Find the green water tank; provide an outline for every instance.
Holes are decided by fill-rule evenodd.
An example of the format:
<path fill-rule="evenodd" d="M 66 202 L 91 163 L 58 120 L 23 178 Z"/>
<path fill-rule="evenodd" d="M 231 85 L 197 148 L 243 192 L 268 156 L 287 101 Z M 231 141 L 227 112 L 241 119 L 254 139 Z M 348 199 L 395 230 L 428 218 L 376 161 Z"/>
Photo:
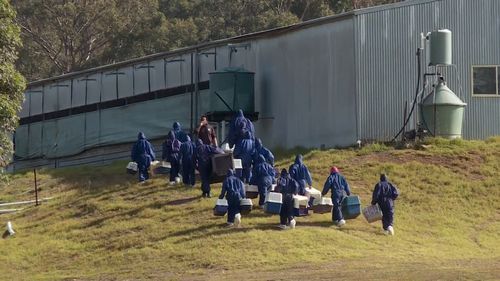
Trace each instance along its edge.
<path fill-rule="evenodd" d="M 431 32 L 430 37 L 430 58 L 429 65 L 452 65 L 452 34 L 450 30 L 446 29 L 442 29 Z"/>
<path fill-rule="evenodd" d="M 453 139 L 462 137 L 462 126 L 464 111 L 466 104 L 447 87 L 445 81 L 442 79 L 435 88 L 434 91 L 425 97 L 420 105 L 420 119 L 423 125 L 435 136 Z"/>
<path fill-rule="evenodd" d="M 231 111 L 228 106 L 234 110 L 242 109 L 245 112 L 254 112 L 254 73 L 242 68 L 224 68 L 223 70 L 215 72 L 209 73 L 210 85 L 210 111 L 215 112 L 224 112 Z"/>

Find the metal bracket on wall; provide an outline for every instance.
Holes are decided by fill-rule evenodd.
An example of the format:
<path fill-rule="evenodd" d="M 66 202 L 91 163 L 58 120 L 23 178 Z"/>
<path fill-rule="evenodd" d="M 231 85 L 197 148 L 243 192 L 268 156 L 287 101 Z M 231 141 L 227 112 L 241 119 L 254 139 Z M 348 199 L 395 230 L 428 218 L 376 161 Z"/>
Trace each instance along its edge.
<path fill-rule="evenodd" d="M 126 73 L 122 72 L 114 71 L 116 72 L 111 72 L 104 74 L 107 76 L 115 75 L 116 79 L 116 97 L 118 100 L 119 96 L 118 89 L 119 89 L 118 82 L 118 76 L 121 75 L 126 75 L 124 74 Z"/>

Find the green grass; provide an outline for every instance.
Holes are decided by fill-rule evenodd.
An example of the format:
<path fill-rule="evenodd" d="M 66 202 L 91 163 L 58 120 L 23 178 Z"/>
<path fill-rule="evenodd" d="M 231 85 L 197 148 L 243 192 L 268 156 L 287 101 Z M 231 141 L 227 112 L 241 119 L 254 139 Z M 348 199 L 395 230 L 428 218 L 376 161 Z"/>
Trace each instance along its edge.
<path fill-rule="evenodd" d="M 277 231 L 278 216 L 269 216 L 257 209 L 243 219 L 243 229 L 224 229 L 225 218 L 214 217 L 211 212 L 216 198 L 201 200 L 198 183 L 195 189 L 167 186 L 165 178 L 155 178 L 147 185 L 138 185 L 135 178 L 124 175 L 125 162 L 118 162 L 106 167 L 87 167 L 39 171 L 42 197 L 57 197 L 38 207 L 30 206 L 20 213 L 0 216 L 0 226 L 10 219 L 18 233 L 12 238 L 0 240 L 0 279 L 39 280 L 121 280 L 125 279 L 178 280 L 220 280 L 224 279 L 281 280 L 292 278 L 286 272 L 294 272 L 295 279 L 328 280 L 333 276 L 349 279 L 429 280 L 440 279 L 495 279 L 499 277 L 500 252 L 500 137 L 485 141 L 451 141 L 436 139 L 428 141 L 422 149 L 397 150 L 377 143 L 358 149 L 345 149 L 280 151 L 277 162 L 278 166 L 287 168 L 293 160 L 295 151 L 300 151 L 313 176 L 314 186 L 320 189 L 329 173 L 329 166 L 337 165 L 350 183 L 353 194 L 360 195 L 364 204 L 369 202 L 372 190 L 380 172 L 388 173 L 390 180 L 398 186 L 401 194 L 396 204 L 395 237 L 387 237 L 382 234 L 380 223 L 368 224 L 362 217 L 348 221 L 346 227 L 339 229 L 331 226 L 330 214 L 316 214 L 298 219 L 297 229 L 290 231 Z M 32 172 L 11 175 L 0 188 L 0 201 L 33 199 Z M 214 195 L 220 193 L 220 184 L 212 185 Z"/>

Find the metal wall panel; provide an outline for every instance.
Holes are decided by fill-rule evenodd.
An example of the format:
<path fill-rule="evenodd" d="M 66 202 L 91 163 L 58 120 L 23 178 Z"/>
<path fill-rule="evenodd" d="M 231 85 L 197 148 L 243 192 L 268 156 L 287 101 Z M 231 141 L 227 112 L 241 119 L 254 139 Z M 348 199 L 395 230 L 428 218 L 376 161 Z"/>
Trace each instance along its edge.
<path fill-rule="evenodd" d="M 118 87 L 117 76 L 121 75 L 119 71 L 115 70 L 116 71 L 111 71 L 103 73 L 100 92 L 101 92 L 101 101 L 106 101 L 113 100 L 118 98 Z"/>
<path fill-rule="evenodd" d="M 118 98 L 128 97 L 134 95 L 134 74 L 136 70 L 135 70 L 133 66 L 121 68 L 117 71 L 118 87 Z M 146 77 L 146 83 L 147 81 L 147 75 Z"/>
<path fill-rule="evenodd" d="M 87 89 L 86 96 L 86 104 L 90 104 L 97 103 L 101 101 L 102 81 L 102 77 L 105 76 L 101 73 L 95 73 L 97 74 L 88 75 Z"/>
<path fill-rule="evenodd" d="M 164 88 L 168 88 L 177 87 L 183 84 L 183 75 L 190 72 L 184 73 L 182 68 L 186 61 L 180 61 L 184 58 L 176 57 L 170 57 L 164 59 L 163 64 L 164 62 L 164 69 L 166 70 L 166 74 L 163 78 Z"/>
<path fill-rule="evenodd" d="M 85 105 L 86 95 L 87 85 L 89 81 L 87 77 L 76 77 L 73 79 L 72 88 L 72 107 L 82 106 Z"/>
<path fill-rule="evenodd" d="M 57 84 L 52 84 L 45 87 L 44 86 L 43 95 L 43 112 L 46 113 L 50 112 L 57 111 L 59 107 L 58 104 L 58 89 Z"/>
<path fill-rule="evenodd" d="M 198 56 L 200 67 L 199 69 L 200 73 L 200 81 L 205 81 L 209 79 L 209 73 L 215 71 L 215 61 L 216 63 L 215 54 L 215 49 L 211 49 L 205 50 L 199 53 Z"/>
<path fill-rule="evenodd" d="M 152 66 L 152 68 L 150 68 L 150 77 L 151 91 L 155 91 L 166 88 L 165 87 L 164 78 L 165 69 L 164 68 L 164 60 L 162 59 L 158 59 L 160 60 L 155 60 L 150 62 L 150 66 Z"/>
<path fill-rule="evenodd" d="M 195 57 L 190 55 L 193 53 L 185 53 L 187 54 L 180 55 L 179 58 L 180 59 L 184 61 L 180 63 L 181 75 L 181 81 L 182 85 L 187 85 L 192 83 L 192 79 L 194 79 L 194 76 L 192 76 L 192 70 L 191 66 L 193 62 L 192 61 L 192 57 Z"/>
<path fill-rule="evenodd" d="M 354 85 L 354 51 L 353 20 L 348 18 L 339 21 L 305 29 L 275 37 L 251 42 L 251 51 L 256 55 L 255 69 L 248 69 L 256 72 L 256 110 L 260 112 L 260 119 L 256 124 L 257 134 L 270 147 L 282 146 L 288 148 L 296 146 L 317 147 L 324 145 L 328 147 L 354 144 L 356 140 Z"/>
<path fill-rule="evenodd" d="M 72 95 L 72 84 L 71 80 L 66 80 L 68 81 L 61 81 L 57 82 L 58 102 L 58 106 L 59 104 L 58 110 L 67 109 L 71 107 Z"/>
<path fill-rule="evenodd" d="M 43 93 L 44 87 L 35 87 L 37 88 L 29 89 L 30 97 L 30 116 L 32 116 L 40 114 L 43 112 L 44 92 Z"/>
<path fill-rule="evenodd" d="M 217 48 L 216 49 L 217 54 L 216 56 L 216 60 L 217 70 L 221 70 L 225 68 L 230 66 L 229 63 L 229 56 L 230 48 L 226 46 L 222 46 Z"/>
<path fill-rule="evenodd" d="M 500 120 L 500 98 L 480 98 L 471 96 L 471 64 L 500 64 L 500 54 L 498 47 L 500 40 L 500 1 L 492 0 L 438 0 L 436 1 L 419 1 L 412 5 L 396 6 L 367 13 L 361 13 L 356 16 L 356 43 L 357 47 L 356 60 L 357 90 L 359 103 L 357 109 L 360 114 L 359 124 L 361 137 L 365 139 L 390 140 L 403 125 L 403 110 L 405 101 L 411 105 L 414 96 L 417 80 L 416 49 L 420 44 L 420 34 L 440 28 L 446 28 L 452 30 L 453 62 L 457 67 L 448 67 L 440 69 L 448 82 L 449 87 L 468 104 L 465 111 L 463 134 L 467 139 L 485 138 L 492 135 L 500 135 L 500 127 L 497 120 Z M 412 118 L 409 128 L 413 128 L 417 120 Z M 429 72 L 435 70 L 431 68 L 423 68 Z"/>
<path fill-rule="evenodd" d="M 150 78 L 149 74 L 154 70 L 150 68 L 150 65 L 147 61 L 146 63 L 140 64 L 134 66 L 133 85 L 134 89 L 134 95 L 146 93 L 148 93 L 150 89 Z"/>

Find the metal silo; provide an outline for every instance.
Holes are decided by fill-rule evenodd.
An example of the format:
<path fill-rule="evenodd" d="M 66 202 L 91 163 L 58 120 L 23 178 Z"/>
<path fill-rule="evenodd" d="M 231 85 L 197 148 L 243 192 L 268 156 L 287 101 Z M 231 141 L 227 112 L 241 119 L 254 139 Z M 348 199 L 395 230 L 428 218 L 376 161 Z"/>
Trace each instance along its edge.
<path fill-rule="evenodd" d="M 452 139 L 457 138 L 461 138 L 462 134 L 462 126 L 464 111 L 466 104 L 459 98 L 446 86 L 446 83 L 442 77 L 432 93 L 425 97 L 420 105 L 421 109 L 421 120 L 424 126 L 435 136 L 443 137 Z"/>

